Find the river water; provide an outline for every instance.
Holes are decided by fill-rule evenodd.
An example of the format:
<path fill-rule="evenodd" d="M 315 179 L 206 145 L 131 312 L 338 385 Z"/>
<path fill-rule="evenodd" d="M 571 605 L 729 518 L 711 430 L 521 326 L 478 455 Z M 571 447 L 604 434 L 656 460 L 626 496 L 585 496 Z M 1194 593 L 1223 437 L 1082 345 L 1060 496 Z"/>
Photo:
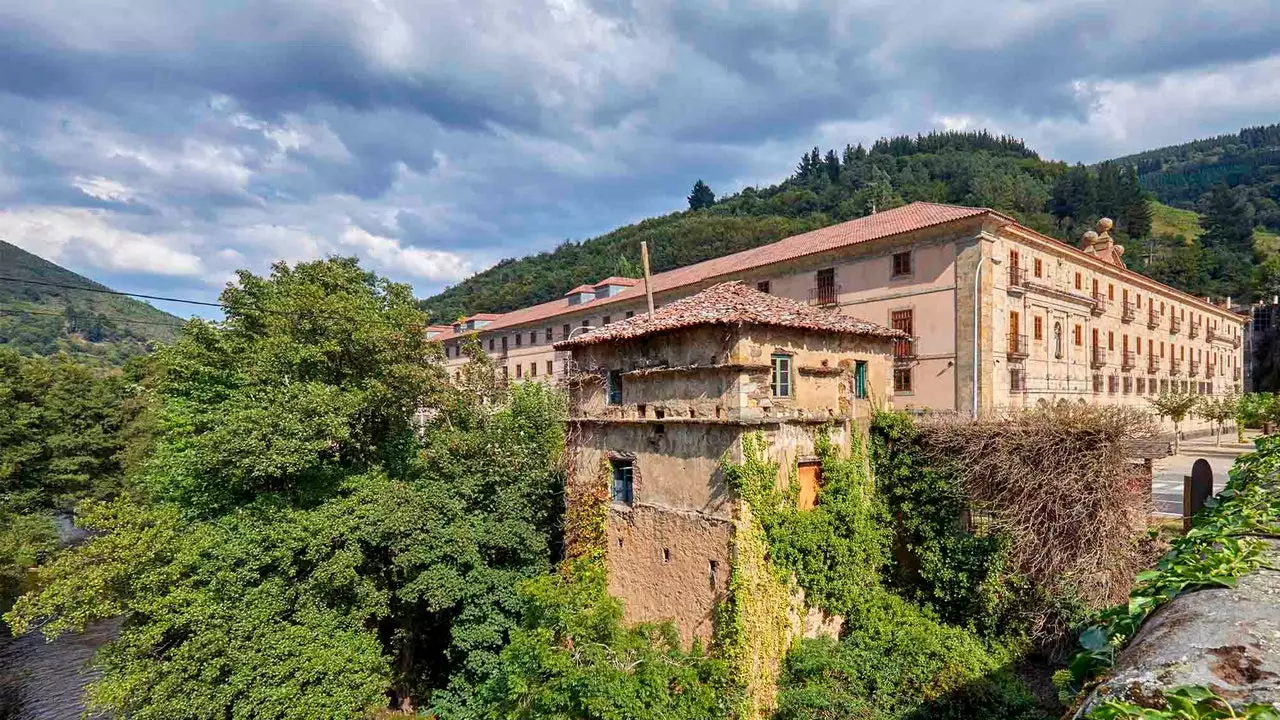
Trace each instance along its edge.
<path fill-rule="evenodd" d="M 114 637 L 119 623 L 112 621 L 91 626 L 83 633 L 63 636 L 48 644 L 38 632 L 15 638 L 0 630 L 0 718 L 7 720 L 77 720 L 84 709 L 82 698 L 83 687 L 92 677 L 86 673 L 86 666 L 97 649 Z"/>
<path fill-rule="evenodd" d="M 116 636 L 119 621 L 108 621 L 89 626 L 84 633 L 64 635 L 52 643 L 47 643 L 37 631 L 14 639 L 0 621 L 0 720 L 77 720 L 84 709 L 83 688 L 93 677 L 87 673 L 87 665 L 96 650 Z M 70 515 L 59 517 L 59 531 L 64 543 L 73 544 L 84 539 L 85 532 L 74 527 Z"/>

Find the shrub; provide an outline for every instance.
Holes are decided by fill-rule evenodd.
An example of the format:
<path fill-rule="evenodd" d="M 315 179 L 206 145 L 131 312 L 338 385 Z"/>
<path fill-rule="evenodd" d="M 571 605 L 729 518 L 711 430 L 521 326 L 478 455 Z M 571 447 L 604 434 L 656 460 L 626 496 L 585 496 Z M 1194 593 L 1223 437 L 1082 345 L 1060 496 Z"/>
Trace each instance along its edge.
<path fill-rule="evenodd" d="M 1012 720 L 1044 717 L 1031 697 L 1002 662 L 1001 654 L 989 652 L 982 642 L 968 631 L 942 624 L 900 598 L 882 590 L 867 596 L 856 613 L 848 617 L 845 635 L 838 643 L 827 639 L 806 640 L 786 659 L 777 720 L 804 720 L 824 718 L 886 719 L 890 718 L 978 720 Z"/>

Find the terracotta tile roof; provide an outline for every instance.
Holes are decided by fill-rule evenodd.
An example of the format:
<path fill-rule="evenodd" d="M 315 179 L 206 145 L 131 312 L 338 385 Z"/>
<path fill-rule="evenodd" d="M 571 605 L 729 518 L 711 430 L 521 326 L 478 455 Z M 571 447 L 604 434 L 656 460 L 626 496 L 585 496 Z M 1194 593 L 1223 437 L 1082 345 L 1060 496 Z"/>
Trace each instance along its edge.
<path fill-rule="evenodd" d="M 715 285 L 692 296 L 677 300 L 656 310 L 651 319 L 647 313 L 607 325 L 554 344 L 554 349 L 561 350 L 604 342 L 626 340 L 684 328 L 711 325 L 783 327 L 846 334 L 892 338 L 906 338 L 905 333 L 852 317 L 835 310 L 813 307 L 790 299 L 759 292 L 737 281 Z"/>
<path fill-rule="evenodd" d="M 565 295 L 574 295 L 582 293 L 590 293 L 594 294 L 595 286 L 585 284 L 576 287 L 566 292 Z"/>
<path fill-rule="evenodd" d="M 424 331 L 428 337 L 432 337 L 432 333 L 447 333 L 452 334 L 453 330 L 453 325 L 446 325 L 434 324 L 426 327 Z"/>
<path fill-rule="evenodd" d="M 642 281 L 635 279 L 615 276 L 611 276 L 594 284 L 592 287 L 597 288 L 603 286 L 610 285 L 630 287 L 640 284 Z"/>
<path fill-rule="evenodd" d="M 653 275 L 650 280 L 654 294 L 676 289 L 751 269 L 848 246 L 988 214 L 1013 222 L 1008 217 L 989 209 L 919 202 L 783 239 L 774 243 Z M 489 331 L 542 321 L 563 314 L 577 313 L 584 309 L 637 300 L 644 297 L 643 281 L 637 281 L 634 285 L 609 298 L 576 305 L 567 305 L 563 298 L 509 312 L 482 330 Z M 565 294 L 595 291 L 592 286 L 583 285 Z"/>
<path fill-rule="evenodd" d="M 478 313 L 464 318 L 464 322 L 472 320 L 495 320 L 503 317 L 503 314 L 491 313 Z"/>

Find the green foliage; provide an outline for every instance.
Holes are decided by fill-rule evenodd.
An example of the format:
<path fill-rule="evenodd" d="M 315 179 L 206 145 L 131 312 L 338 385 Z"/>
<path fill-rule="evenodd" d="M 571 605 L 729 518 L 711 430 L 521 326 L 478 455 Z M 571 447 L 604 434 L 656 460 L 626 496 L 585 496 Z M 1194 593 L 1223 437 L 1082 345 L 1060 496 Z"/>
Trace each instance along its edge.
<path fill-rule="evenodd" d="M 1113 664 L 1116 654 L 1154 610 L 1183 592 L 1208 587 L 1234 587 L 1239 577 L 1262 566 L 1265 542 L 1243 536 L 1280 535 L 1280 500 L 1277 495 L 1277 475 L 1280 471 L 1280 438 L 1268 437 L 1257 440 L 1257 451 L 1239 459 L 1233 468 L 1225 488 L 1207 503 L 1195 519 L 1193 528 L 1185 535 L 1174 540 L 1170 549 L 1153 570 L 1141 572 L 1127 603 L 1103 611 L 1080 635 L 1080 650 L 1074 655 L 1060 684 L 1067 693 L 1078 693 L 1090 679 Z"/>
<path fill-rule="evenodd" d="M 277 268 L 269 280 L 242 273 L 239 285 L 223 294 L 228 320 L 217 326 L 199 323 L 158 357 L 154 454 L 139 471 L 152 503 L 129 497 L 85 508 L 81 520 L 99 533 L 39 569 L 35 591 L 24 596 L 5 618 L 18 633 L 39 629 L 52 637 L 100 618 L 124 616 L 119 637 L 99 654 L 89 700 L 95 709 L 131 717 L 347 718 L 360 715 L 393 696 L 437 707 L 442 717 L 476 718 L 473 687 L 495 670 L 498 654 L 521 615 L 520 582 L 547 573 L 558 545 L 564 407 L 562 398 L 536 383 L 504 391 L 481 362 L 449 385 L 436 351 L 422 340 L 423 319 L 407 289 L 366 274 L 352 260 L 333 260 Z"/>
<path fill-rule="evenodd" d="M 885 574 L 894 590 L 926 606 L 946 622 L 971 628 L 988 637 L 1011 630 L 1010 614 L 1021 599 L 1016 591 L 1022 584 L 1007 565 L 1009 538 L 986 527 L 970 533 L 957 522 L 968 510 L 968 497 L 955 475 L 927 460 L 915 422 L 906 413 L 878 412 L 871 425 L 871 459 L 879 491 L 892 520 L 894 553 Z"/>
<path fill-rule="evenodd" d="M 15 599 L 30 588 L 30 570 L 45 557 L 52 555 L 58 545 L 58 538 L 54 522 L 48 515 L 41 513 L 9 514 L 0 520 L 0 612 L 7 612 Z"/>
<path fill-rule="evenodd" d="M 700 179 L 698 179 L 693 186 L 691 194 L 687 198 L 690 210 L 698 210 L 710 207 L 715 204 L 715 195 L 709 186 Z"/>
<path fill-rule="evenodd" d="M 620 720 L 627 718 L 703 719 L 728 716 L 740 698 L 740 690 L 732 684 L 727 665 L 697 647 L 684 651 L 671 624 L 625 626 L 620 601 L 607 595 L 605 573 L 598 563 L 578 560 L 561 572 L 525 582 L 520 590 L 526 605 L 524 619 L 499 657 L 494 674 L 477 690 L 478 704 L 487 708 L 480 717 L 507 720 Z"/>
<path fill-rule="evenodd" d="M 848 618 L 843 638 L 837 643 L 828 639 L 805 640 L 786 660 L 777 720 L 817 720 L 821 718 L 910 719 L 998 720 L 1039 719 L 1046 717 L 1003 662 L 999 654 L 990 653 L 980 640 L 967 631 L 938 622 L 903 599 L 880 589 L 863 596 L 859 610 Z"/>
<path fill-rule="evenodd" d="M 1183 686 L 1162 694 L 1166 707 L 1153 709 L 1139 706 L 1116 699 L 1106 700 L 1085 716 L 1085 720 L 1217 720 L 1237 717 L 1242 720 L 1280 720 L 1280 713 L 1270 704 L 1252 704 L 1238 710 L 1234 709 L 1227 700 L 1216 694 L 1212 689 L 1202 686 Z"/>
<path fill-rule="evenodd" d="M 845 455 L 823 434 L 815 446 L 821 462 L 823 482 L 815 508 L 801 511 L 796 504 L 798 489 L 794 483 L 784 490 L 777 489 L 777 465 L 765 460 L 765 440 L 758 434 L 743 438 L 743 464 L 724 464 L 726 483 L 744 498 L 765 532 L 772 562 L 783 571 L 793 572 L 809 603 L 835 613 L 847 613 L 856 607 L 862 595 L 879 584 L 879 569 L 885 562 L 887 549 L 882 524 L 883 513 L 872 486 L 859 438 L 855 437 L 850 454 Z"/>
<path fill-rule="evenodd" d="M 1180 426 L 1187 416 L 1193 412 L 1200 403 L 1200 396 L 1191 392 L 1173 391 L 1162 391 L 1156 396 L 1145 399 L 1158 416 L 1169 418 L 1173 425 L 1175 433 L 1174 442 L 1174 454 L 1178 454 L 1180 441 Z"/>
<path fill-rule="evenodd" d="M 121 366 L 131 358 L 145 354 L 158 343 L 171 342 L 178 334 L 182 320 L 131 298 L 4 280 L 0 280 L 0 349 L 9 349 L 26 356 L 50 356 L 61 352 L 73 355 L 82 362 L 99 366 Z M 6 277 L 105 290 L 101 285 L 0 240 L 0 273 Z"/>

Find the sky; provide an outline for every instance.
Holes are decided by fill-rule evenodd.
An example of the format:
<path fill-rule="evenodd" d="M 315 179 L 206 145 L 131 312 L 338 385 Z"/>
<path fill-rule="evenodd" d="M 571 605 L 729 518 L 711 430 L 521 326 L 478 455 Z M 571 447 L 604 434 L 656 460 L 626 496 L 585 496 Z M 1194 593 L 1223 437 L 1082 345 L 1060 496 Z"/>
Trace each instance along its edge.
<path fill-rule="evenodd" d="M 272 262 L 348 255 L 427 296 L 493 264 L 679 208 L 698 177 L 722 194 L 783 179 L 806 148 L 867 144 L 884 135 L 979 127 L 1022 137 L 1045 158 L 1089 162 L 1280 120 L 1280 2 L 1202 0 L 894 2 L 605 0 L 0 0 L 0 238 L 120 290 L 211 300 L 240 267 L 266 274 Z M 194 308 L 165 305 L 184 317 Z"/>

